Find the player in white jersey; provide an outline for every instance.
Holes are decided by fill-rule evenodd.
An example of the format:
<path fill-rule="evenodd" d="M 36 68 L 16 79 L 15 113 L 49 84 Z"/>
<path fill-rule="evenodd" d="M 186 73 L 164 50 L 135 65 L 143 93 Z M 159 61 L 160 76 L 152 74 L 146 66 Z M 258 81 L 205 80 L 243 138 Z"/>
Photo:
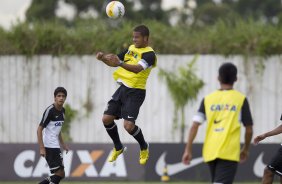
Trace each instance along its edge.
<path fill-rule="evenodd" d="M 280 183 L 282 183 L 282 143 L 281 145 L 276 153 L 272 158 L 272 159 L 269 164 L 265 167 L 263 176 L 262 180 L 262 184 L 268 184 L 273 183 L 274 178 L 274 174 L 280 176 Z M 282 133 L 282 124 L 281 124 L 272 130 L 257 136 L 254 140 L 254 144 L 258 144 L 261 141 L 268 137 L 269 137 L 280 134 Z M 281 116 L 280 120 L 282 121 L 282 113 Z"/>
<path fill-rule="evenodd" d="M 54 92 L 54 103 L 48 107 L 46 109 L 37 130 L 38 142 L 40 149 L 40 155 L 46 158 L 50 171 L 53 175 L 42 180 L 39 184 L 58 184 L 65 177 L 65 173 L 64 168 L 63 159 L 60 147 L 62 146 L 64 150 L 68 151 L 68 147 L 64 142 L 61 133 L 61 129 L 64 122 L 64 118 L 65 110 L 63 106 L 67 96 L 67 92 L 65 88 L 61 87 L 57 87 Z"/>

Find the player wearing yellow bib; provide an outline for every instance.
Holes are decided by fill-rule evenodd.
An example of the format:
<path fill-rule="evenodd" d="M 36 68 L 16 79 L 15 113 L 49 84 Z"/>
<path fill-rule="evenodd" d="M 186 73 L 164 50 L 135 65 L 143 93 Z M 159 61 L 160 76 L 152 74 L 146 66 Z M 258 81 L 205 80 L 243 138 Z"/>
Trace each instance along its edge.
<path fill-rule="evenodd" d="M 252 128 L 253 123 L 247 98 L 241 93 L 233 89 L 233 85 L 237 78 L 237 67 L 231 63 L 225 63 L 220 66 L 218 79 L 220 83 L 220 89 L 204 97 L 197 114 L 193 118 L 193 124 L 188 135 L 188 139 L 182 159 L 184 164 L 189 164 L 192 158 L 192 144 L 198 131 L 198 127 L 205 121 L 207 122 L 206 129 L 206 134 L 203 146 L 203 156 L 204 160 L 209 166 L 211 175 L 212 183 L 232 184 L 236 173 L 237 167 L 239 161 L 243 162 L 247 159 L 249 147 L 251 141 L 253 129 Z M 245 143 L 241 150 L 240 148 L 240 141 L 241 123 L 242 122 L 245 128 Z"/>
<path fill-rule="evenodd" d="M 139 114 L 139 110 L 145 98 L 146 92 L 146 82 L 150 73 L 152 68 L 156 66 L 157 60 L 154 50 L 148 46 L 149 38 L 149 30 L 145 25 L 141 25 L 134 28 L 133 33 L 133 44 L 125 51 L 117 55 L 111 54 L 104 54 L 103 52 L 99 52 L 96 54 L 96 58 L 102 61 L 106 64 L 113 67 L 118 67 L 113 74 L 114 79 L 120 84 L 120 86 L 113 95 L 111 100 L 108 102 L 108 106 L 104 113 L 102 120 L 105 127 L 114 144 L 114 148 L 110 157 L 109 160 L 111 162 L 115 161 L 120 154 L 122 154 L 125 149 L 120 140 L 117 127 L 114 120 L 120 118 L 124 119 L 124 127 L 128 133 L 132 135 L 136 139 L 140 146 L 140 157 L 139 164 L 145 165 L 149 157 L 149 145 L 145 140 L 141 128 L 134 124 Z"/>

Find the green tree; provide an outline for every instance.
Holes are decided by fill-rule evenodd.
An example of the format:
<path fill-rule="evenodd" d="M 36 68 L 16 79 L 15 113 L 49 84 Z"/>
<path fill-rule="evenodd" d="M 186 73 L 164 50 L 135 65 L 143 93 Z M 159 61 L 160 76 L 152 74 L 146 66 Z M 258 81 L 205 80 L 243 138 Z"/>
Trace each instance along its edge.
<path fill-rule="evenodd" d="M 162 10 L 161 6 L 162 0 L 141 0 L 137 1 L 125 0 L 121 1 L 125 7 L 125 15 L 123 19 L 133 20 L 138 23 L 148 19 L 152 19 L 160 21 L 164 23 L 168 23 L 168 16 L 166 11 Z M 27 21 L 30 22 L 46 20 L 52 20 L 56 18 L 55 12 L 58 7 L 58 0 L 32 0 L 31 6 L 29 8 L 26 13 Z M 71 25 L 75 20 L 80 19 L 80 14 L 89 10 L 94 10 L 97 15 L 97 18 L 105 18 L 106 16 L 105 9 L 107 4 L 110 0 L 105 1 L 97 0 L 63 0 L 64 2 L 73 6 L 76 10 L 76 14 L 73 21 L 67 22 Z M 67 20 L 62 19 L 63 21 Z"/>
<path fill-rule="evenodd" d="M 167 12 L 163 10 L 161 6 L 162 0 L 140 0 L 140 4 L 142 5 L 140 10 L 136 11 L 132 17 L 136 20 L 146 20 L 151 19 L 159 21 L 164 23 L 168 23 L 168 19 L 169 19 Z"/>
<path fill-rule="evenodd" d="M 180 67 L 177 72 L 169 72 L 162 69 L 160 69 L 159 76 L 163 79 L 165 80 L 169 92 L 174 104 L 173 130 L 180 128 L 180 142 L 184 142 L 185 120 L 185 114 L 184 109 L 187 104 L 191 101 L 195 100 L 200 89 L 204 86 L 204 82 L 196 76 L 194 64 L 196 63 L 198 56 L 197 54 L 192 60 L 192 61 L 188 63 L 186 67 Z M 182 118 L 179 120 L 178 117 Z M 180 121 L 180 127 L 179 125 L 179 121 Z"/>
<path fill-rule="evenodd" d="M 76 10 L 76 18 L 83 12 L 85 12 L 89 10 L 90 8 L 97 12 L 98 17 L 104 17 L 106 16 L 105 9 L 106 6 L 109 1 L 93 0 L 64 0 L 65 2 L 74 6 Z"/>
<path fill-rule="evenodd" d="M 65 104 L 64 109 L 65 107 L 65 118 L 64 123 L 62 127 L 62 134 L 64 141 L 68 142 L 72 141 L 72 139 L 70 135 L 70 131 L 71 125 L 72 120 L 76 117 L 78 112 L 77 111 L 77 110 L 72 109 L 72 108 L 69 104 Z"/>
<path fill-rule="evenodd" d="M 31 4 L 26 13 L 26 18 L 28 22 L 40 21 L 47 20 L 51 20 L 55 18 L 55 12 L 57 8 L 57 6 L 58 0 L 33 0 Z"/>
<path fill-rule="evenodd" d="M 281 1 L 279 0 L 247 0 L 249 1 L 243 0 L 238 0 L 234 5 L 234 10 L 238 12 L 243 18 L 247 19 L 250 17 L 254 18 L 254 20 L 259 20 L 263 19 L 267 21 L 268 22 L 272 22 L 272 19 L 278 16 L 281 12 L 282 10 L 281 5 Z"/>
<path fill-rule="evenodd" d="M 235 18 L 236 16 L 236 14 L 232 8 L 231 10 L 231 7 L 225 4 L 217 4 L 210 2 L 211 3 L 206 3 L 201 6 L 194 11 L 194 16 L 195 18 L 193 24 L 196 25 L 213 25 L 220 19 L 227 20 L 229 21 Z"/>

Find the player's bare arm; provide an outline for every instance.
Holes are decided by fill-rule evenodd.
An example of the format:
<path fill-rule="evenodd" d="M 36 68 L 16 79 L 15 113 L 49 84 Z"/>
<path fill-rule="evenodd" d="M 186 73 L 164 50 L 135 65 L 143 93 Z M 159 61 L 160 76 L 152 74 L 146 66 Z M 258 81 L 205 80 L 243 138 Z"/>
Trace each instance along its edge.
<path fill-rule="evenodd" d="M 256 137 L 255 136 L 254 143 L 255 144 L 257 144 L 261 141 L 268 137 L 280 134 L 282 133 L 282 125 L 280 125 L 274 129 L 270 131 L 260 135 Z"/>
<path fill-rule="evenodd" d="M 134 73 L 138 73 L 145 69 L 139 64 L 136 65 L 128 64 L 125 62 L 120 60 L 117 55 L 113 54 L 106 54 L 102 52 L 98 52 L 96 55 L 96 58 L 101 61 L 105 63 L 107 65 L 113 67 L 117 67 L 119 66 L 125 69 Z"/>
<path fill-rule="evenodd" d="M 37 131 L 38 142 L 40 150 L 40 155 L 44 157 L 46 156 L 46 153 L 45 148 L 43 142 L 43 136 L 42 132 L 44 128 L 45 127 L 43 127 L 39 125 Z"/>
<path fill-rule="evenodd" d="M 143 70 L 145 69 L 139 64 L 135 65 L 133 65 L 125 63 L 123 63 L 119 66 L 125 69 L 134 73 L 138 73 L 142 71 Z"/>
<path fill-rule="evenodd" d="M 61 131 L 59 135 L 59 140 L 62 147 L 66 152 L 67 153 L 68 153 L 69 149 L 67 145 L 65 144 L 63 139 L 62 136 Z"/>
<path fill-rule="evenodd" d="M 266 138 L 266 134 L 262 134 L 254 138 L 254 144 L 257 145 L 258 143 Z"/>
<path fill-rule="evenodd" d="M 253 133 L 253 129 L 251 125 L 247 126 L 244 128 L 246 129 L 245 132 L 245 143 L 241 150 L 240 157 L 240 162 L 242 163 L 246 161 L 248 157 L 249 153 L 249 148 L 251 141 Z"/>
<path fill-rule="evenodd" d="M 198 129 L 201 124 L 197 122 L 193 122 L 193 124 L 189 132 L 187 143 L 185 148 L 184 153 L 182 157 L 182 161 L 183 163 L 188 165 L 188 163 L 189 165 L 192 158 L 192 145 L 197 134 L 198 130 Z"/>
<path fill-rule="evenodd" d="M 111 54 L 106 54 L 102 52 L 97 52 L 96 57 L 99 60 L 103 62 L 107 65 L 113 67 L 117 67 L 121 65 L 122 61 L 120 61 L 117 55 Z"/>

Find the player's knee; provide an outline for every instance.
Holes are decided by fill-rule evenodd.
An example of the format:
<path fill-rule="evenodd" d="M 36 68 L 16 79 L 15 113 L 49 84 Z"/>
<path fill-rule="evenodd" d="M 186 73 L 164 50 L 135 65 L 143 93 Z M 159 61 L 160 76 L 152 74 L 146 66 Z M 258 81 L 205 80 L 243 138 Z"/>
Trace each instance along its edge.
<path fill-rule="evenodd" d="M 124 123 L 124 127 L 127 132 L 130 133 L 134 130 L 135 124 L 129 121 L 125 120 Z"/>
<path fill-rule="evenodd" d="M 103 124 L 107 124 L 107 119 L 104 115 L 102 118 L 102 120 Z"/>
<path fill-rule="evenodd" d="M 109 115 L 103 115 L 102 120 L 102 121 L 104 125 L 108 125 L 114 121 L 114 117 L 113 117 Z"/>
<path fill-rule="evenodd" d="M 65 178 L 65 172 L 63 168 L 62 168 L 58 170 L 55 174 L 61 177 L 61 179 Z"/>
<path fill-rule="evenodd" d="M 61 179 L 65 178 L 65 171 L 63 170 L 61 174 Z"/>
<path fill-rule="evenodd" d="M 267 167 L 265 167 L 264 172 L 264 177 L 273 177 L 274 175 L 274 173 Z"/>

